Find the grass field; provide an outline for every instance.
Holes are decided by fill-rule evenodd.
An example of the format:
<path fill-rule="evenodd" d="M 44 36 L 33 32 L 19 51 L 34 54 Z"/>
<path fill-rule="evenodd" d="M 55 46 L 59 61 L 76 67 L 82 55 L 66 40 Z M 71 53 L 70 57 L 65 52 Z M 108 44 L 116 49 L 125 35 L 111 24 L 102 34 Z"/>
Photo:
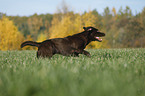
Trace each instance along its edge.
<path fill-rule="evenodd" d="M 93 57 L 89 58 L 81 54 L 80 57 L 68 57 L 60 55 L 56 55 L 49 59 L 36 59 L 36 51 L 0 51 L 0 96 L 145 96 L 145 51 L 144 47 L 139 49 L 104 49 L 88 50 Z"/>

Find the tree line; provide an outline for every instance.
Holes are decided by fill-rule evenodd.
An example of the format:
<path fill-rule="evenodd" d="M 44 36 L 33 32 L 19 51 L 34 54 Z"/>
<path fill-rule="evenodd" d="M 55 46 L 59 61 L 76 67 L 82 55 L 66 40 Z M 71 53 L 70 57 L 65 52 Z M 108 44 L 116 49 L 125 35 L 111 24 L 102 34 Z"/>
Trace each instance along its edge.
<path fill-rule="evenodd" d="M 145 47 L 145 6 L 141 12 L 134 15 L 133 15 L 131 10 L 127 5 L 125 9 L 121 7 L 118 12 L 117 12 L 115 8 L 109 9 L 109 7 L 105 8 L 103 13 L 101 14 L 95 9 L 87 12 L 81 13 L 76 13 L 72 11 L 65 10 L 64 12 L 60 12 L 53 14 L 43 14 L 39 15 L 35 14 L 31 16 L 7 16 L 6 14 L 0 13 L 0 50 L 15 50 L 20 49 L 19 47 L 22 42 L 26 40 L 32 40 L 40 42 L 46 39 L 53 38 L 58 38 L 63 37 L 77 33 L 82 32 L 84 26 L 92 26 L 97 28 L 101 31 L 105 33 L 106 35 L 101 43 L 99 42 L 92 42 L 89 46 L 88 44 L 87 48 L 128 48 Z M 24 49 L 36 49 L 32 47 L 31 47 L 27 47 Z"/>

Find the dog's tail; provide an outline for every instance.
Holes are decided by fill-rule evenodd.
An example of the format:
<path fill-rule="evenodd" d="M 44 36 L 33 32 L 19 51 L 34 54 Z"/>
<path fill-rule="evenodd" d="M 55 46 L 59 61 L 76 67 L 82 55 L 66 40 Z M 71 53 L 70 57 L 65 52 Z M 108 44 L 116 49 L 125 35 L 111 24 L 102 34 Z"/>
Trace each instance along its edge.
<path fill-rule="evenodd" d="M 39 47 L 41 43 L 39 43 L 32 41 L 25 41 L 27 42 L 23 42 L 21 45 L 21 49 L 22 48 L 27 45 Z"/>

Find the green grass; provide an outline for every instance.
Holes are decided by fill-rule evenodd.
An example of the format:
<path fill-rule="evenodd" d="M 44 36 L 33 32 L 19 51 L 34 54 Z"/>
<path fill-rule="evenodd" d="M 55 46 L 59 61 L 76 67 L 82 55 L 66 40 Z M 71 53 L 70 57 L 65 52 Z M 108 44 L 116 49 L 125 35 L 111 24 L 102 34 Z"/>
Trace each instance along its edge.
<path fill-rule="evenodd" d="M 56 55 L 49 59 L 36 59 L 36 51 L 0 51 L 0 96 L 145 96 L 145 49 L 142 48 L 138 49 L 104 49 L 88 50 L 93 57 L 89 58 L 81 54 L 80 57 L 68 57 L 60 55 Z"/>

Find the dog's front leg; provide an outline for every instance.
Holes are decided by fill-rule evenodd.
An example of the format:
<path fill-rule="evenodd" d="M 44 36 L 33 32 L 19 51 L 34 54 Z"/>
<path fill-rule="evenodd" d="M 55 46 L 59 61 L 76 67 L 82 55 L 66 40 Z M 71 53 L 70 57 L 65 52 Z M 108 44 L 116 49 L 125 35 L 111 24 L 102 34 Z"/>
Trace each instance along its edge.
<path fill-rule="evenodd" d="M 84 50 L 76 50 L 78 49 L 72 51 L 75 52 L 79 54 L 83 54 L 89 57 L 91 57 L 90 53 Z"/>
<path fill-rule="evenodd" d="M 90 53 L 87 51 L 83 50 L 82 53 L 83 54 L 89 57 L 91 57 Z"/>

